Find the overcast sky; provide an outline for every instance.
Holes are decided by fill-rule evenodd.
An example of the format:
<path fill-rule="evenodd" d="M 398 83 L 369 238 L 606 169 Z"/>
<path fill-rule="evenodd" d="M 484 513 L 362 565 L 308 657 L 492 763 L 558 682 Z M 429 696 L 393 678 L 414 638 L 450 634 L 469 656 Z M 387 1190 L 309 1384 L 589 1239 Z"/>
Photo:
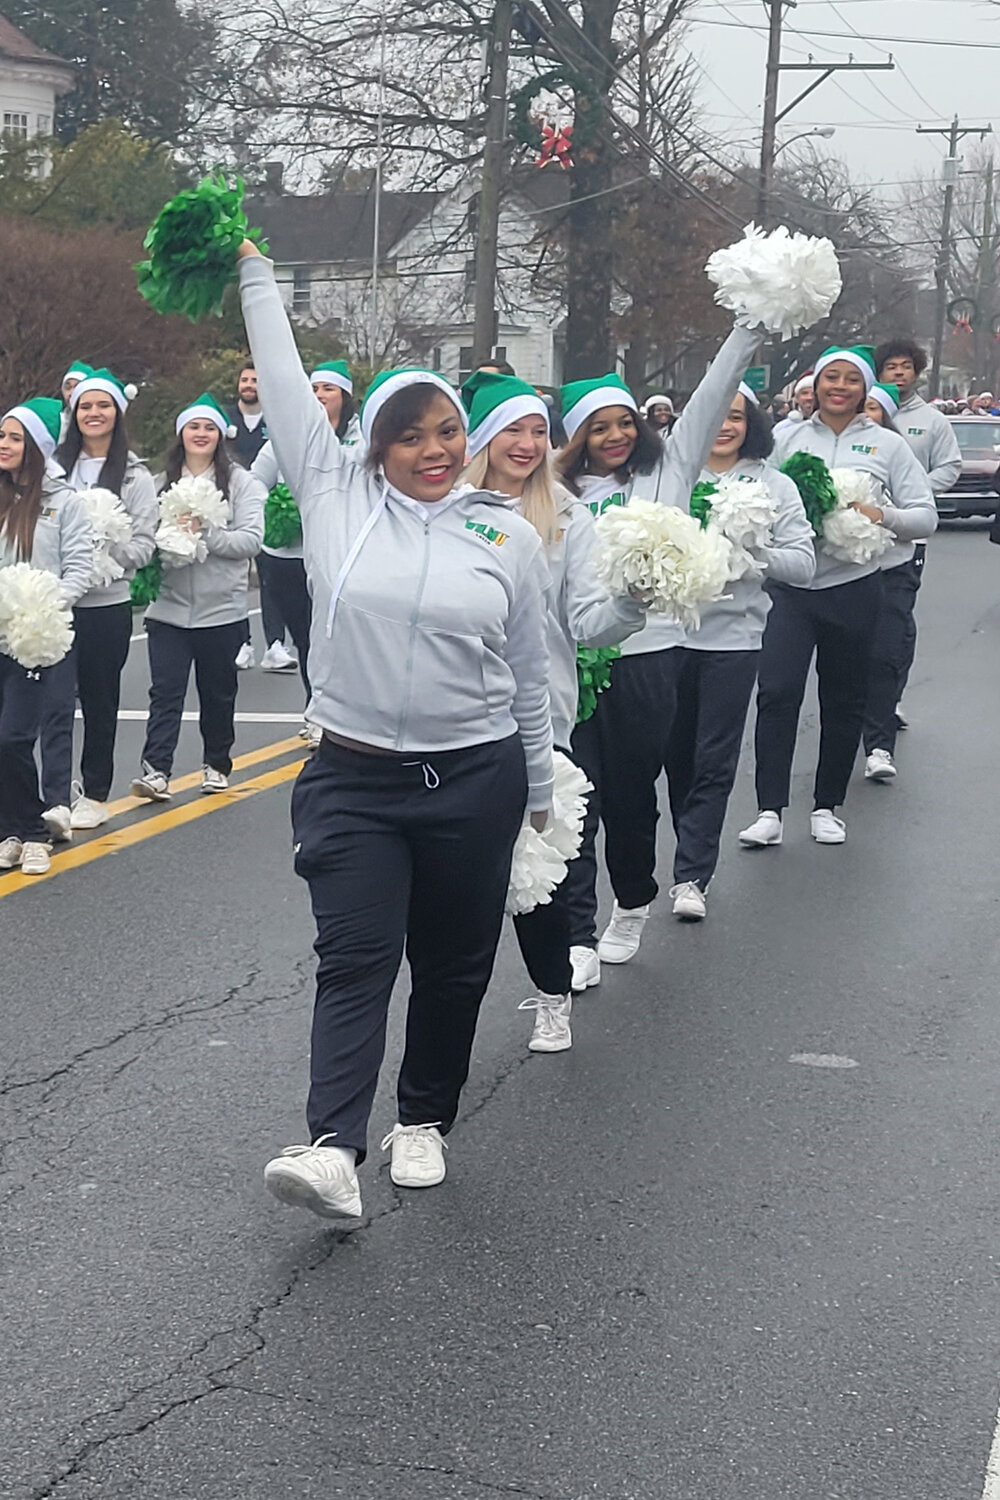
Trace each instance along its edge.
<path fill-rule="evenodd" d="M 912 178 L 915 170 L 939 170 L 946 143 L 941 137 L 922 138 L 914 133 L 917 124 L 946 125 L 957 112 L 964 124 L 1000 126 L 1000 8 L 982 0 L 801 0 L 785 16 L 784 62 L 825 61 L 886 61 L 892 53 L 895 72 L 845 73 L 828 78 L 779 128 L 780 140 L 822 124 L 836 126 L 836 136 L 815 145 L 845 159 L 855 175 L 886 184 Z M 703 127 L 724 140 L 759 143 L 766 56 L 767 16 L 762 0 L 699 0 L 684 44 L 700 65 L 700 101 Z M 780 104 L 790 101 L 814 76 L 793 71 L 782 78 Z"/>

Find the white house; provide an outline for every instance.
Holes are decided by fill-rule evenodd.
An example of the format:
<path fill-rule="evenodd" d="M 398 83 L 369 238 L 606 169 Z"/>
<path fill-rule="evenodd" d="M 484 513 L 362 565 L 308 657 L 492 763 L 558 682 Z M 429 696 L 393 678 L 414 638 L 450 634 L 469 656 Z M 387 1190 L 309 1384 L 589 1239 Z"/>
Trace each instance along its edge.
<path fill-rule="evenodd" d="M 354 357 L 376 365 L 407 359 L 438 369 L 451 380 L 462 380 L 471 370 L 478 184 L 474 180 L 450 192 L 382 192 L 380 204 L 377 291 L 373 289 L 374 191 L 337 190 L 309 197 L 283 194 L 278 169 L 271 168 L 266 189 L 253 195 L 246 206 L 252 223 L 264 228 L 286 304 L 298 322 L 327 331 Z M 558 277 L 550 263 L 558 255 L 553 222 L 568 193 L 562 174 L 553 169 L 516 174 L 500 211 L 495 354 L 508 360 L 523 378 L 540 385 L 558 385 L 561 379 L 564 315 Z"/>
<path fill-rule="evenodd" d="M 0 13 L 0 129 L 6 134 L 22 139 L 52 136 L 57 98 L 74 87 L 74 70 L 71 64 L 37 46 Z"/>

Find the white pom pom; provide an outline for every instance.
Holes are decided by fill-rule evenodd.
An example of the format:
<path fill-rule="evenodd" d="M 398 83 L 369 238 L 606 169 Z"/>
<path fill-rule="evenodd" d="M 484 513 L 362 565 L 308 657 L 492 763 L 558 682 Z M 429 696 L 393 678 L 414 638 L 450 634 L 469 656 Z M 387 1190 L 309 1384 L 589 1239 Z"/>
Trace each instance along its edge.
<path fill-rule="evenodd" d="M 230 423 L 226 430 L 226 437 L 230 440 L 234 440 L 237 435 L 237 429 L 234 424 Z"/>
<path fill-rule="evenodd" d="M 515 845 L 505 910 L 512 915 L 522 914 L 552 901 L 552 893 L 566 876 L 568 862 L 579 853 L 588 793 L 594 789 L 582 772 L 562 753 L 554 752 L 553 804 L 545 829 L 540 833 L 533 829 L 527 816 Z"/>
<path fill-rule="evenodd" d="M 682 625 L 696 629 L 700 623 L 700 605 L 720 601 L 730 576 L 731 547 L 718 530 L 702 529 L 698 521 L 677 508 L 637 499 L 624 507 L 612 507 L 596 522 L 597 547 L 593 561 L 599 578 L 613 595 L 625 595 L 635 591 L 649 600 L 649 610 L 669 616 Z"/>
<path fill-rule="evenodd" d="M 840 294 L 842 281 L 834 247 L 828 239 L 790 233 L 784 225 L 767 234 L 753 224 L 747 226 L 742 240 L 711 255 L 705 269 L 716 288 L 715 301 L 734 312 L 740 321 L 751 327 L 761 326 L 785 340 L 827 316 Z"/>
<path fill-rule="evenodd" d="M 0 649 L 28 670 L 35 670 L 55 665 L 65 657 L 73 642 L 72 617 L 59 580 L 55 575 L 22 562 L 0 570 Z"/>
<path fill-rule="evenodd" d="M 125 576 L 125 568 L 111 556 L 110 547 L 129 541 L 133 533 L 132 519 L 114 492 L 99 486 L 80 491 L 79 498 L 87 512 L 94 534 L 95 541 L 92 586 L 100 588 L 106 587 Z"/>
<path fill-rule="evenodd" d="M 161 495 L 160 502 L 160 515 L 163 522 L 176 522 L 186 516 L 190 516 L 209 526 L 224 526 L 229 518 L 229 505 L 213 482 L 203 476 L 196 477 L 182 476 Z"/>
<path fill-rule="evenodd" d="M 124 393 L 127 401 L 131 402 L 135 400 L 138 394 L 138 388 L 134 383 L 129 383 L 124 386 Z"/>
<path fill-rule="evenodd" d="M 838 508 L 824 518 L 821 546 L 824 552 L 838 560 L 857 565 L 865 565 L 881 556 L 893 546 L 894 538 L 889 531 L 850 506 L 860 504 L 878 506 L 880 497 L 872 477 L 864 471 L 853 469 L 833 469 L 831 475 L 838 497 Z"/>
<path fill-rule="evenodd" d="M 709 514 L 709 529 L 717 530 L 731 545 L 729 581 L 736 581 L 745 577 L 761 577 L 766 570 L 766 560 L 762 554 L 772 541 L 772 529 L 778 509 L 766 485 L 760 480 L 725 477 L 719 483 L 717 493 L 711 497 L 711 508 Z"/>

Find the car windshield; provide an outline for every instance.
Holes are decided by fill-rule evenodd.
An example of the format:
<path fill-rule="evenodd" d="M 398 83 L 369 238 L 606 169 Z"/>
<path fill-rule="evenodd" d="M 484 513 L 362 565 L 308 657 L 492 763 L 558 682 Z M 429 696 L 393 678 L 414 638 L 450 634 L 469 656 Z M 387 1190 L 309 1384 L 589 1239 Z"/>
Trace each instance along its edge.
<path fill-rule="evenodd" d="M 952 424 L 963 458 L 988 460 L 1000 458 L 1000 421 L 981 418 Z"/>

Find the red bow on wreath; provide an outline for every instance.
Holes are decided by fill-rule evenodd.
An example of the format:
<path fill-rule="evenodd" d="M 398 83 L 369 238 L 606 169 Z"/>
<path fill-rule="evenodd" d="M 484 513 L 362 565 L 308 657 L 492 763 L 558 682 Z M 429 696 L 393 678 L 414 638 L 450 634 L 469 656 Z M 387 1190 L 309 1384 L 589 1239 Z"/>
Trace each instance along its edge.
<path fill-rule="evenodd" d="M 572 168 L 571 152 L 572 146 L 572 125 L 557 129 L 548 124 L 543 124 L 541 131 L 542 140 L 541 151 L 537 164 L 541 168 L 555 160 L 563 170 Z"/>
<path fill-rule="evenodd" d="M 972 331 L 972 326 L 969 316 L 963 315 L 956 319 L 954 327 L 956 332 L 966 333 Z"/>

